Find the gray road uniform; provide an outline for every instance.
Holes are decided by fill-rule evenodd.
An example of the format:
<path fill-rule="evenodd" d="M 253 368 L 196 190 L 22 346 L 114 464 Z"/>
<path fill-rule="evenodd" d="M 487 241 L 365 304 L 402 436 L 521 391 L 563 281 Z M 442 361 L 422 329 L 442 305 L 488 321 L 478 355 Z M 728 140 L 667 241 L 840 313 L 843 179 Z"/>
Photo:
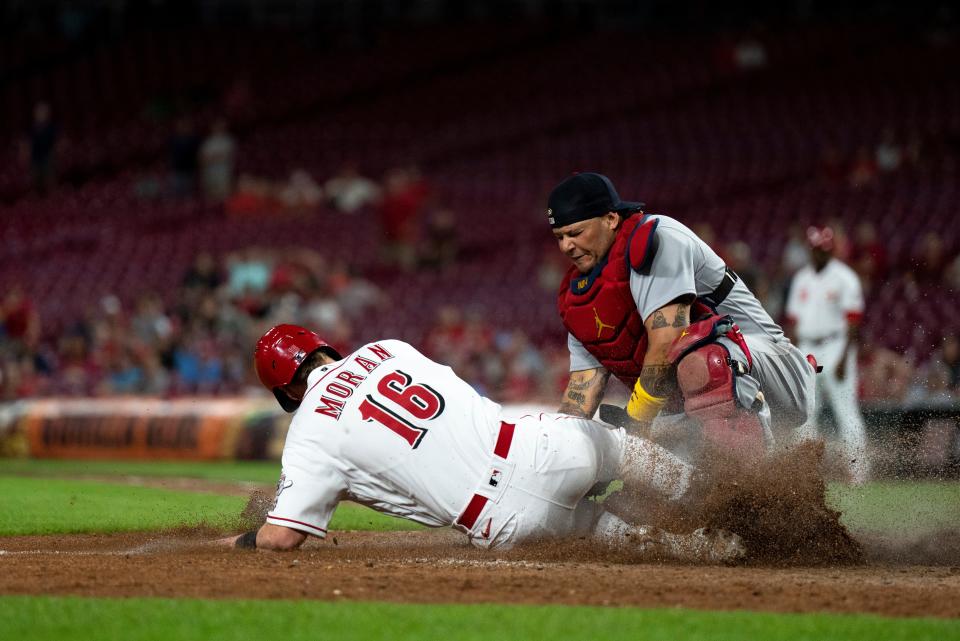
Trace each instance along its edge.
<path fill-rule="evenodd" d="M 742 405 L 750 407 L 758 391 L 763 391 L 766 406 L 761 411 L 761 419 L 772 418 L 774 431 L 791 430 L 807 423 L 815 413 L 815 372 L 802 353 L 785 337 L 782 330 L 772 319 L 746 285 L 729 270 L 722 259 L 690 229 L 675 219 L 660 215 L 652 215 L 659 221 L 657 229 L 658 247 L 650 269 L 643 275 L 631 269 L 630 288 L 641 318 L 645 320 L 655 311 L 679 297 L 692 294 L 716 309 L 718 314 L 731 316 L 741 330 L 752 356 L 752 367 L 737 380 L 737 392 Z M 572 334 L 567 336 L 570 355 L 570 372 L 603 367 Z M 732 358 L 747 366 L 748 360 L 740 348 L 730 340 L 721 337 Z M 712 305 L 711 295 L 718 291 L 725 278 L 734 280 L 732 288 L 718 305 Z M 671 421 L 662 415 L 654 424 L 654 434 L 658 426 Z"/>

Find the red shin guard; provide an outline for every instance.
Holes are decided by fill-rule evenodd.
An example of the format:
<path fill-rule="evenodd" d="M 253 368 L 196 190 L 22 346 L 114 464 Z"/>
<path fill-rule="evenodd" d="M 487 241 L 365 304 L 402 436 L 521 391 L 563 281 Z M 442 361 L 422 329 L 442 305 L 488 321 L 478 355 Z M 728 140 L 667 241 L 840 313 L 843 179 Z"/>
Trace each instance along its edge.
<path fill-rule="evenodd" d="M 685 356 L 680 362 L 677 369 L 677 380 L 684 399 L 684 411 L 701 422 L 705 441 L 718 449 L 743 460 L 757 460 L 764 455 L 764 430 L 759 418 L 753 411 L 739 406 L 735 400 L 734 375 L 727 352 L 721 345 L 713 343 L 703 346 Z"/>

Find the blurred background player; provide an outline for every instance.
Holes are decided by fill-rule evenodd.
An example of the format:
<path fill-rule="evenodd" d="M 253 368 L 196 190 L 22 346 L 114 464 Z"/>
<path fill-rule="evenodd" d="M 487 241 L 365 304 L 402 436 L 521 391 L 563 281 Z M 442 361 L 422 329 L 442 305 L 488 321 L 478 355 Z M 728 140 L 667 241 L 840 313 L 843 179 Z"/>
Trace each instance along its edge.
<path fill-rule="evenodd" d="M 591 418 L 599 405 L 611 373 L 633 391 L 626 412 L 639 426 L 649 425 L 664 407 L 673 416 L 682 411 L 701 422 L 705 438 L 721 448 L 753 456 L 772 445 L 770 411 L 781 429 L 795 428 L 808 420 L 813 406 L 813 367 L 785 336 L 737 274 L 713 250 L 682 223 L 667 216 L 643 214 L 643 203 L 622 201 L 608 178 L 597 173 L 581 173 L 564 180 L 550 193 L 547 214 L 560 250 L 573 262 L 561 285 L 557 307 L 568 334 L 571 373 L 560 411 Z M 720 319 L 727 314 L 740 328 Z"/>
<path fill-rule="evenodd" d="M 602 504 L 583 498 L 595 484 L 621 478 L 628 484 L 639 483 L 675 500 L 688 490 L 693 469 L 657 445 L 596 422 L 565 415 L 528 414 L 511 423 L 503 419 L 500 406 L 478 394 L 446 366 L 433 362 L 403 341 L 383 340 L 367 344 L 345 358 L 316 334 L 299 326 L 284 324 L 268 330 L 255 347 L 255 366 L 262 384 L 272 391 L 285 412 L 295 412 L 285 443 L 275 505 L 260 530 L 221 541 L 238 547 L 280 549 L 297 548 L 309 534 L 323 539 L 337 503 L 348 498 L 372 509 L 434 527 L 450 526 L 467 534 L 473 544 L 483 548 L 505 548 L 521 542 L 575 535 L 591 536 L 599 542 L 693 560 L 730 561 L 745 553 L 740 538 L 720 530 L 698 530 L 688 535 L 675 535 L 644 527 L 633 527 L 603 509 Z"/>
<path fill-rule="evenodd" d="M 859 340 L 859 329 L 864 309 L 864 298 L 860 280 L 856 272 L 834 256 L 835 238 L 832 228 L 811 226 L 806 233 L 810 248 L 810 263 L 799 270 L 792 279 L 786 310 L 789 324 L 801 350 L 814 354 L 823 371 L 817 378 L 819 397 L 829 403 L 836 422 L 851 481 L 860 485 L 869 479 L 870 467 L 867 455 L 865 426 L 858 404 L 857 348 Z"/>

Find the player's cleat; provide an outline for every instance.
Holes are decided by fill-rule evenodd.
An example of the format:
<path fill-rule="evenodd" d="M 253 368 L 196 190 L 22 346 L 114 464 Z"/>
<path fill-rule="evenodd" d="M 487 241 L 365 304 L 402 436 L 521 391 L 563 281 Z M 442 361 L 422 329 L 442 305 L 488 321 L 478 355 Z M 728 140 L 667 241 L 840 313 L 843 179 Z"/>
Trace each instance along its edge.
<path fill-rule="evenodd" d="M 651 553 L 664 558 L 670 558 L 693 563 L 733 563 L 746 557 L 747 551 L 745 544 L 739 535 L 725 530 L 713 528 L 700 528 L 689 534 L 675 534 L 650 526 L 630 527 L 628 536 L 631 547 L 642 553 Z"/>
<path fill-rule="evenodd" d="M 747 551 L 745 544 L 739 535 L 725 530 L 713 528 L 699 528 L 689 534 L 682 535 L 666 533 L 664 542 L 673 557 L 685 561 L 707 563 L 731 563 L 745 558 Z"/>

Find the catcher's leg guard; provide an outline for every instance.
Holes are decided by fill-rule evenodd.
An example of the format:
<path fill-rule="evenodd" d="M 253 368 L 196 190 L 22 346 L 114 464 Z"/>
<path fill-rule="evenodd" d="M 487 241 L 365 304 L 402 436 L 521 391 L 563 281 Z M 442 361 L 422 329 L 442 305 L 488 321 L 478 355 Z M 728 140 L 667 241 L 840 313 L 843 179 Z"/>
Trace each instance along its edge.
<path fill-rule="evenodd" d="M 685 413 L 701 422 L 705 441 L 741 459 L 756 460 L 763 456 L 765 450 L 763 425 L 755 411 L 740 406 L 736 399 L 734 366 L 725 348 L 721 344 L 713 343 L 701 347 L 683 357 L 677 367 L 677 381 L 684 399 Z"/>

